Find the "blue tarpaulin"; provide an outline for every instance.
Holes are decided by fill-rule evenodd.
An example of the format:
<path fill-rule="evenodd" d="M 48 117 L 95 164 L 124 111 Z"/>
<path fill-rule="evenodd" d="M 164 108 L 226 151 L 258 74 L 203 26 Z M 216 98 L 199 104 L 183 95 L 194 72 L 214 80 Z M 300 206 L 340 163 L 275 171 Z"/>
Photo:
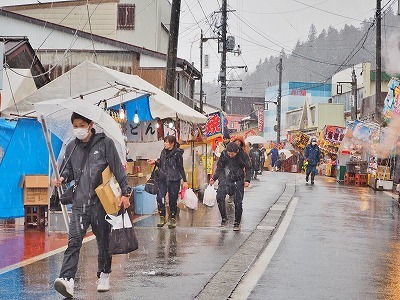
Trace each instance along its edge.
<path fill-rule="evenodd" d="M 128 122 L 132 122 L 135 114 L 136 113 L 138 114 L 139 120 L 140 122 L 152 120 L 153 118 L 150 111 L 149 100 L 149 95 L 146 94 L 134 99 L 126 101 L 124 101 L 123 105 L 125 106 L 127 117 Z M 109 108 L 117 110 L 120 108 L 120 104 L 111 107 Z"/>
<path fill-rule="evenodd" d="M 0 120 L 0 146 L 5 152 L 14 132 L 17 122 L 15 121 L 9 121 L 3 118 L 1 119 Z"/>
<path fill-rule="evenodd" d="M 47 175 L 49 172 L 49 155 L 41 125 L 36 119 L 19 119 L 13 131 L 3 158 L 0 165 L 0 218 L 15 218 L 24 216 L 23 189 L 20 185 L 21 179 L 26 175 Z M 52 143 L 54 152 L 57 158 L 61 148 L 62 142 L 52 134 Z"/>

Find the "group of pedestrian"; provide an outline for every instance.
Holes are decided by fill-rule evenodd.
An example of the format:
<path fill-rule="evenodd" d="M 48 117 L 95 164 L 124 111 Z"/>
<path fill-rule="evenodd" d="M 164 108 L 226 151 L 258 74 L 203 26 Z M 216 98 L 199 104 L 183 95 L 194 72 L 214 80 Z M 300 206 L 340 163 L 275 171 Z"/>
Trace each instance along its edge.
<path fill-rule="evenodd" d="M 74 281 L 78 265 L 80 250 L 85 235 L 90 225 L 96 238 L 98 249 L 97 288 L 99 292 L 109 291 L 110 287 L 109 281 L 110 277 L 112 257 L 109 251 L 109 245 L 111 226 L 105 219 L 106 213 L 95 191 L 96 187 L 101 184 L 102 172 L 109 166 L 123 192 L 118 205 L 127 209 L 130 205 L 129 200 L 131 189 L 128 184 L 127 177 L 113 141 L 103 133 L 97 133 L 93 127 L 92 120 L 73 112 L 71 119 L 74 134 L 76 138 L 67 145 L 62 165 L 65 166 L 58 180 L 54 179 L 55 185 L 59 187 L 63 184 L 74 181 L 79 182 L 75 189 L 69 227 L 69 238 L 59 277 L 54 282 L 55 289 L 66 298 L 72 298 L 74 294 Z M 216 169 L 208 183 L 212 185 L 218 179 L 218 186 L 216 197 L 221 217 L 221 226 L 227 226 L 227 216 L 225 201 L 227 195 L 233 197 L 235 212 L 233 231 L 239 231 L 242 217 L 244 189 L 249 186 L 252 178 L 256 179 L 265 162 L 265 149 L 255 144 L 248 150 L 243 137 L 238 136 L 230 142 L 226 137 L 226 146 L 218 159 Z M 156 197 L 159 216 L 157 227 L 163 227 L 166 223 L 166 210 L 165 199 L 168 194 L 169 204 L 168 228 L 176 228 L 177 204 L 179 192 L 188 188 L 183 162 L 183 152 L 174 136 L 166 136 L 164 140 L 164 146 L 158 160 L 148 160 L 149 164 L 157 168 L 158 192 Z M 313 185 L 320 153 L 314 138 L 304 152 L 305 161 L 309 161 L 305 179 L 308 183 L 310 173 Z M 276 164 L 279 159 L 278 149 L 274 148 L 268 153 L 272 159 L 272 165 Z"/>

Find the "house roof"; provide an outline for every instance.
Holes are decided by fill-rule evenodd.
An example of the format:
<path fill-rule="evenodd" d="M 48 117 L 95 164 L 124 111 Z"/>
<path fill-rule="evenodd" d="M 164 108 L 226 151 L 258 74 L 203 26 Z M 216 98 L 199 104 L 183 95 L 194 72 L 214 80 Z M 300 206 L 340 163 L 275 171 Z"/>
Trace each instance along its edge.
<path fill-rule="evenodd" d="M 21 69 L 30 69 L 34 79 L 37 88 L 39 88 L 50 82 L 50 79 L 45 69 L 37 57 L 34 51 L 29 42 L 28 38 L 24 37 L 0 37 L 0 41 L 4 43 L 4 47 L 5 51 L 4 54 L 6 67 L 10 68 Z"/>
<path fill-rule="evenodd" d="M 235 96 L 227 96 L 226 98 L 226 102 L 227 106 L 226 111 L 227 114 L 240 114 L 249 115 L 254 110 L 253 107 L 254 104 L 263 104 L 265 100 L 264 97 L 257 97 Z"/>
<path fill-rule="evenodd" d="M 74 35 L 90 40 L 126 50 L 165 60 L 167 60 L 167 55 L 159 52 L 142 47 L 137 46 L 127 43 L 83 31 L 57 24 L 38 19 L 8 11 L 4 9 L 0 9 L 0 15 L 5 17 L 14 19 L 31 24 L 33 24 L 52 29 L 58 31 Z M 182 67 L 195 78 L 200 78 L 201 74 L 194 66 L 184 59 L 180 58 L 177 58 L 177 65 Z M 46 49 L 41 49 L 41 51 L 46 51 Z M 70 2 L 78 2 L 76 1 L 67 1 Z"/>

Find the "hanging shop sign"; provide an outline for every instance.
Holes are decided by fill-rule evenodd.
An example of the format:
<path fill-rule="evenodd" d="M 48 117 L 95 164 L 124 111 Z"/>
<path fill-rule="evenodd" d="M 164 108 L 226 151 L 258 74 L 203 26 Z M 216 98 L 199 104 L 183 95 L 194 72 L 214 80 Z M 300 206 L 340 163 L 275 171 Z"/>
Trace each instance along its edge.
<path fill-rule="evenodd" d="M 264 111 L 265 110 L 262 109 L 258 110 L 258 130 L 259 132 L 263 132 L 264 128 Z"/>
<path fill-rule="evenodd" d="M 339 143 L 343 140 L 345 133 L 345 129 L 344 127 L 336 126 L 332 126 L 326 125 L 323 131 L 323 139 L 328 142 L 332 144 L 341 144 Z"/>
<path fill-rule="evenodd" d="M 129 142 L 139 143 L 142 142 L 154 142 L 158 140 L 157 123 L 156 119 L 151 121 L 147 121 L 138 123 L 131 122 L 127 122 L 126 134 L 128 143 Z"/>
<path fill-rule="evenodd" d="M 349 124 L 348 127 L 348 128 L 352 130 L 352 135 L 353 137 L 363 141 L 370 141 L 374 131 L 374 129 L 366 125 L 363 122 L 356 120 L 355 121 Z"/>
<path fill-rule="evenodd" d="M 201 158 L 203 165 L 206 165 L 207 174 L 212 174 L 213 165 L 214 161 L 214 159 L 212 155 L 207 156 L 205 155 L 201 155 Z M 207 160 L 207 165 L 206 163 Z"/>
<path fill-rule="evenodd" d="M 179 137 L 180 140 L 183 141 L 190 141 L 192 138 L 191 130 L 192 128 L 191 123 L 184 121 L 180 120 Z"/>
<path fill-rule="evenodd" d="M 294 143 L 298 148 L 303 149 L 309 144 L 310 138 L 308 135 L 301 132 L 294 138 L 293 144 Z"/>
<path fill-rule="evenodd" d="M 392 78 L 389 82 L 388 87 L 388 92 L 384 102 L 384 107 L 383 111 L 384 117 L 386 122 L 389 123 L 393 117 L 398 116 L 400 115 L 400 79 L 396 78 Z"/>
<path fill-rule="evenodd" d="M 223 130 L 224 118 L 221 112 L 216 112 L 208 115 L 208 118 L 206 126 L 206 135 L 208 140 L 213 139 L 217 137 L 222 137 L 223 133 Z"/>

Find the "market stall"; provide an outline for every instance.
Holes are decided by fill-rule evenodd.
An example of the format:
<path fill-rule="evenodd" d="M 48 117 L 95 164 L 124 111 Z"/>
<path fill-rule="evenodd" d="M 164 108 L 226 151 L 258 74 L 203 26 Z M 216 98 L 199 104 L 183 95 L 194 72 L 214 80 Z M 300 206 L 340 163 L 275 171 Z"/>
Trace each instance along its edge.
<path fill-rule="evenodd" d="M 128 160 L 127 169 L 128 175 L 139 175 L 130 181 L 132 185 L 137 185 L 146 181 L 150 173 L 146 159 L 158 157 L 163 147 L 162 139 L 166 135 L 172 134 L 177 135 L 181 142 L 192 141 L 199 124 L 204 124 L 208 121 L 206 117 L 137 76 L 123 73 L 86 61 L 72 69 L 22 100 L 14 106 L 6 108 L 2 113 L 6 115 L 24 115 L 32 117 L 37 117 L 33 105 L 35 103 L 53 99 L 55 94 L 59 98 L 69 98 L 78 101 L 84 101 L 101 107 L 114 117 L 126 137 L 127 145 L 127 155 Z M 191 156 L 187 160 L 194 161 Z M 194 151 L 187 151 L 188 155 Z"/>

